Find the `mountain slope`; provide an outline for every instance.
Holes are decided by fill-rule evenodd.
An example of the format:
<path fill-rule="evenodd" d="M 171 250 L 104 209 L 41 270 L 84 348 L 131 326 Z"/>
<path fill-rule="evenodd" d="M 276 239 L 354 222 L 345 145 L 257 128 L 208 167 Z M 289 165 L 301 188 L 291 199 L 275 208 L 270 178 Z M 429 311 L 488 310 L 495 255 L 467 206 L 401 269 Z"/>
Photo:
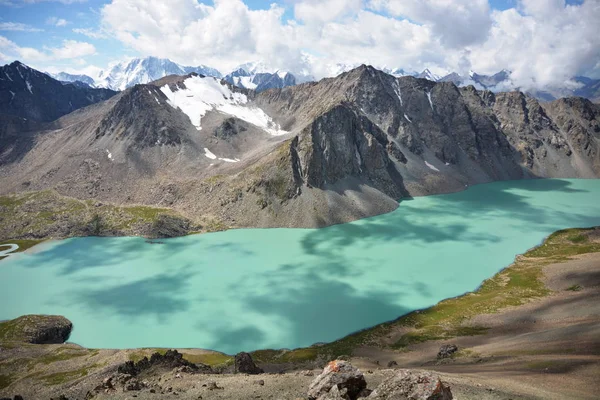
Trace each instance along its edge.
<path fill-rule="evenodd" d="M 51 121 L 80 108 L 109 98 L 116 93 L 106 89 L 96 89 L 80 87 L 70 84 L 63 84 L 45 74 L 30 68 L 20 62 L 16 61 L 0 68 L 0 114 L 12 115 L 37 121 Z"/>
<path fill-rule="evenodd" d="M 28 134 L 13 138 L 12 151 L 0 154 L 0 175 L 4 177 L 0 193 L 53 188 L 63 195 L 126 204 L 144 204 L 173 208 L 189 218 L 209 217 L 227 226 L 324 226 L 393 210 L 401 197 L 457 191 L 474 184 L 499 180 L 544 177 L 600 177 L 600 106 L 582 98 L 561 99 L 545 105 L 520 92 L 498 93 L 456 87 L 452 82 L 435 82 L 410 76 L 398 78 L 370 67 L 362 66 L 334 78 L 256 93 L 209 77 L 194 75 L 166 77 L 150 84 L 134 86 L 108 100 L 71 113 L 43 129 L 32 127 Z"/>

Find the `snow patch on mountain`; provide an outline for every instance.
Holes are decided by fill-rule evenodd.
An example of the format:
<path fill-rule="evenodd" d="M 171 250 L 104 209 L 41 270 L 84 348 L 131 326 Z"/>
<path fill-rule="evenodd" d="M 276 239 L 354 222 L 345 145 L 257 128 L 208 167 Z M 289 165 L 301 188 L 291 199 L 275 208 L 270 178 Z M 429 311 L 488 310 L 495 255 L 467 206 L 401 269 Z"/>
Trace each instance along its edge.
<path fill-rule="evenodd" d="M 289 132 L 283 131 L 262 109 L 247 105 L 248 99 L 245 94 L 232 91 L 228 86 L 222 84 L 216 78 L 210 77 L 193 76 L 184 80 L 185 89 L 172 91 L 168 84 L 160 89 L 168 99 L 171 106 L 179 109 L 187 115 L 192 123 L 198 130 L 202 130 L 201 121 L 208 111 L 212 110 L 228 114 L 253 124 L 263 129 L 273 136 L 285 135 Z"/>
<path fill-rule="evenodd" d="M 440 170 L 433 165 L 426 161 L 425 162 L 426 166 L 430 169 L 437 172 L 440 172 Z"/>

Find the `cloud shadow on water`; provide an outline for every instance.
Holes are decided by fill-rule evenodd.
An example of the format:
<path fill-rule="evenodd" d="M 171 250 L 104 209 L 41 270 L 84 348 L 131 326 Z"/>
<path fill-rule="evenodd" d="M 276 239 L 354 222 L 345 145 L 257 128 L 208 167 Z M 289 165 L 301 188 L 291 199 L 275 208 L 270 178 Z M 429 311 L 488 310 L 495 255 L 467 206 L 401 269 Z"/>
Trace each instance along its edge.
<path fill-rule="evenodd" d="M 89 287 L 84 290 L 77 290 L 68 294 L 67 300 L 74 303 L 81 304 L 88 308 L 91 312 L 112 314 L 127 318 L 144 317 L 151 315 L 156 316 L 157 320 L 163 320 L 176 313 L 183 312 L 189 309 L 189 302 L 176 295 L 179 293 L 183 293 L 188 289 L 188 285 L 191 275 L 186 273 L 170 274 L 166 273 L 128 283 L 112 285 L 107 282 L 102 288 L 94 289 Z"/>

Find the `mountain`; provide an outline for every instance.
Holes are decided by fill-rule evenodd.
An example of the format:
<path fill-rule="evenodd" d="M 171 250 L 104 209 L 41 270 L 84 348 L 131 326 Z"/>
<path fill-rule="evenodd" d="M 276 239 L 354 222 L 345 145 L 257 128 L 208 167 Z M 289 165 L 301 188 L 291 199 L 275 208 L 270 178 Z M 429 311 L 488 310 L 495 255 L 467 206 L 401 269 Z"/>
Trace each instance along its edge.
<path fill-rule="evenodd" d="M 430 80 L 431 81 L 436 82 L 440 80 L 440 77 L 437 75 L 433 73 L 428 69 L 426 69 L 420 73 L 414 76 L 418 77 L 417 78 Z"/>
<path fill-rule="evenodd" d="M 14 62 L 0 67 L 0 114 L 16 116 L 30 120 L 46 122 L 51 121 L 78 109 L 107 99 L 113 96 L 116 92 L 105 89 L 94 89 L 87 87 L 81 87 L 71 84 L 64 84 L 46 74 L 33 69 L 19 62 Z"/>
<path fill-rule="evenodd" d="M 472 85 L 479 90 L 490 90 L 494 91 L 511 90 L 516 90 L 518 89 L 512 82 L 510 78 L 511 71 L 503 70 L 493 75 L 482 75 L 472 71 L 469 72 L 468 76 L 462 76 L 455 72 L 449 74 L 437 80 L 441 82 L 451 82 L 458 86 L 465 86 Z"/>
<path fill-rule="evenodd" d="M 268 89 L 277 88 L 282 88 L 314 80 L 312 76 L 301 73 L 294 74 L 288 71 L 276 70 L 270 69 L 266 64 L 257 62 L 242 64 L 225 76 L 224 80 L 240 88 L 251 89 L 257 92 L 261 92 Z"/>
<path fill-rule="evenodd" d="M 499 180 L 539 178 L 600 177 L 600 106 L 582 98 L 566 98 L 544 104 L 522 92 L 496 93 L 408 76 L 399 78 L 364 65 L 333 78 L 257 93 L 216 79 L 195 74 L 166 77 L 152 83 L 136 85 L 100 103 L 73 112 L 42 128 L 29 127 L 29 132 L 3 141 L 0 156 L 1 193 L 53 189 L 65 196 L 121 204 L 144 204 L 171 208 L 193 220 L 210 218 L 221 226 L 300 227 L 324 226 L 395 210 L 398 198 L 456 191 L 475 184 Z"/>
<path fill-rule="evenodd" d="M 95 86 L 100 87 L 109 88 L 115 90 L 123 90 L 138 84 L 145 84 L 169 75 L 184 75 L 192 72 L 208 76 L 221 77 L 220 72 L 213 68 L 202 65 L 194 67 L 180 65 L 168 59 L 164 59 L 153 57 L 147 57 L 145 58 L 136 58 L 126 62 L 122 62 L 113 66 L 109 70 L 101 72 L 99 76 L 94 82 Z"/>
<path fill-rule="evenodd" d="M 47 74 L 55 79 L 67 83 L 75 83 L 79 82 L 85 84 L 89 87 L 94 87 L 95 83 L 94 79 L 86 75 L 82 74 L 71 74 L 62 72 L 55 74 Z"/>

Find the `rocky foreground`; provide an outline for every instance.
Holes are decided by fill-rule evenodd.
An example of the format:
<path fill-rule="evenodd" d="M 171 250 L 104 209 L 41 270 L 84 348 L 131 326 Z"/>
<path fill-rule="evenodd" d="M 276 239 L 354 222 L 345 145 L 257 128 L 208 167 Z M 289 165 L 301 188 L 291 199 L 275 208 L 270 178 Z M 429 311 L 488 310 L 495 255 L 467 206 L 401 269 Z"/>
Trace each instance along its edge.
<path fill-rule="evenodd" d="M 187 399 L 340 399 L 362 398 L 413 399 L 443 399 L 452 397 L 462 399 L 597 399 L 600 366 L 600 228 L 564 230 L 553 234 L 539 247 L 517 257 L 514 264 L 483 283 L 479 290 L 458 298 L 446 300 L 431 308 L 404 316 L 395 321 L 377 326 L 328 344 L 296 350 L 263 350 L 231 356 L 207 350 L 193 349 L 168 350 L 162 349 L 101 350 L 64 343 L 73 326 L 65 317 L 27 316 L 0 323 L 0 398 L 46 399 L 156 399 L 169 397 Z"/>

